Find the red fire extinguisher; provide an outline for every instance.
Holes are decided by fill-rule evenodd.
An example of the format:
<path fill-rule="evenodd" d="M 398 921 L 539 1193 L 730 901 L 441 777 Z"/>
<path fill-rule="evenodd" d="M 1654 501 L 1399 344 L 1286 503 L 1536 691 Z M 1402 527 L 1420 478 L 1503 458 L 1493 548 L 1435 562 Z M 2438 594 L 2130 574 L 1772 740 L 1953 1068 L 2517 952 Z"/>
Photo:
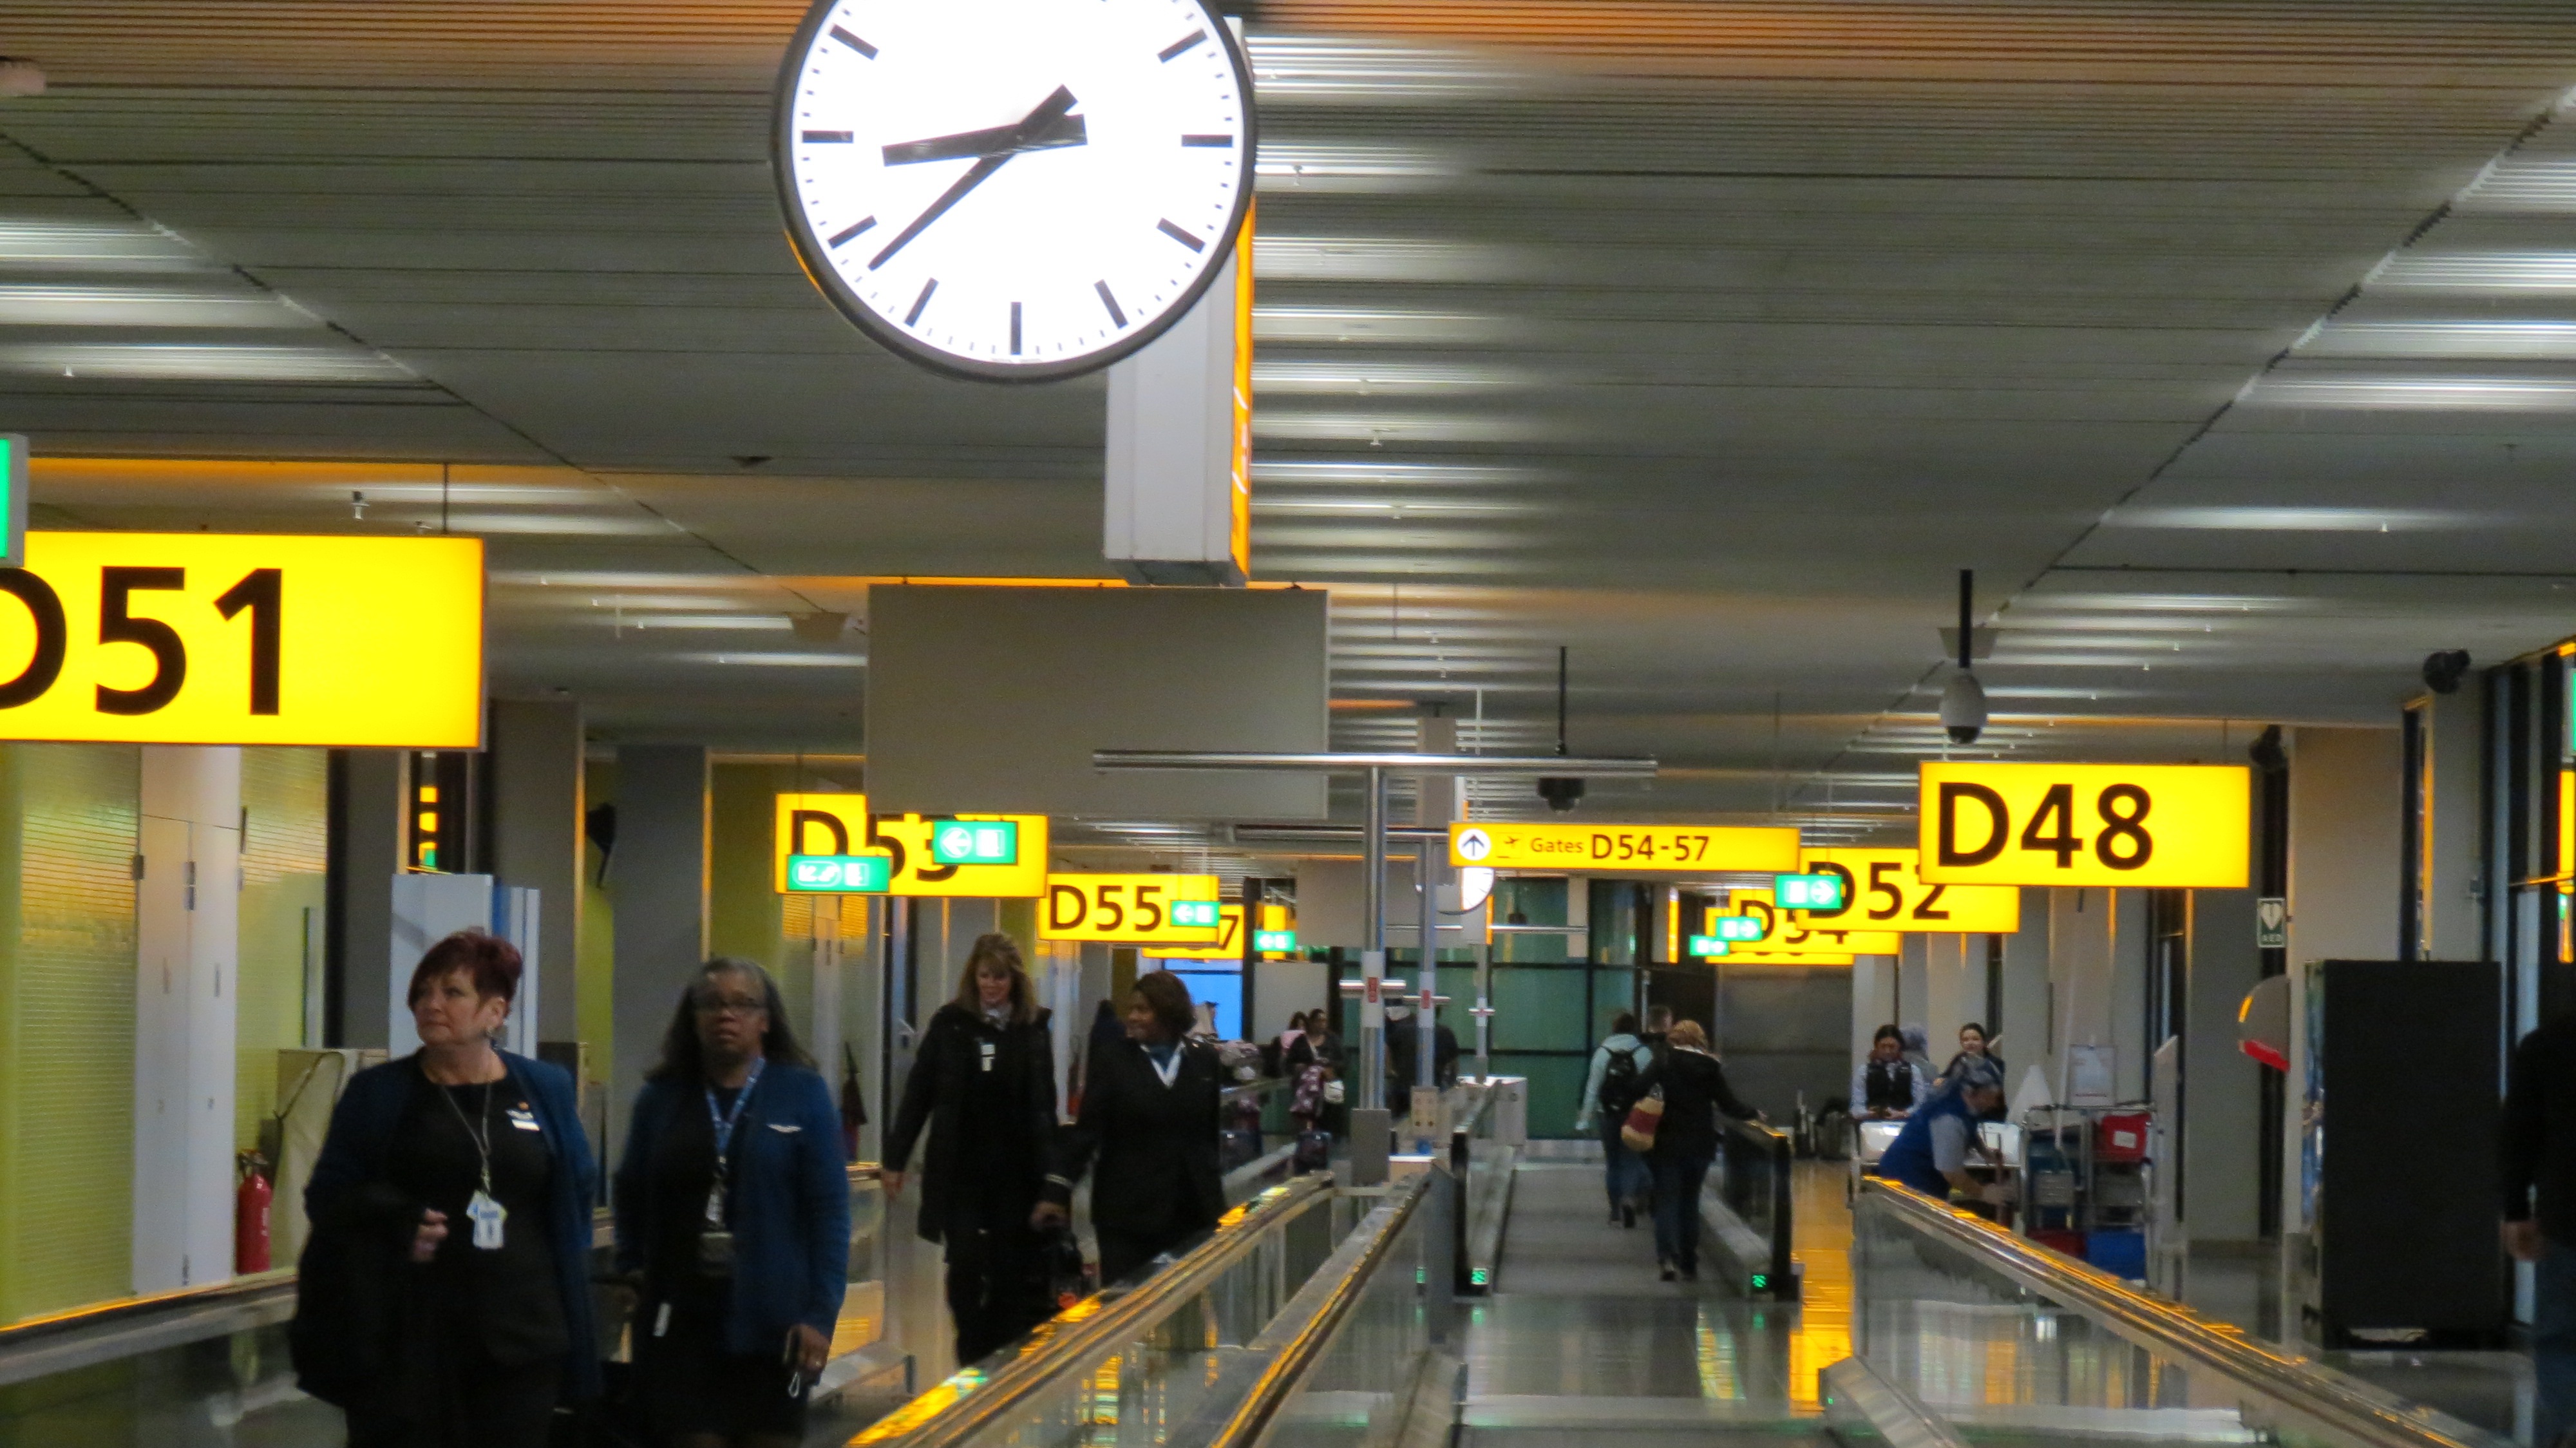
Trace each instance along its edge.
<path fill-rule="evenodd" d="M 239 1155 L 240 1184 L 237 1191 L 235 1245 L 237 1274 L 262 1273 L 271 1269 L 269 1211 L 274 1189 L 266 1173 L 269 1164 L 256 1152 L 244 1152 Z"/>

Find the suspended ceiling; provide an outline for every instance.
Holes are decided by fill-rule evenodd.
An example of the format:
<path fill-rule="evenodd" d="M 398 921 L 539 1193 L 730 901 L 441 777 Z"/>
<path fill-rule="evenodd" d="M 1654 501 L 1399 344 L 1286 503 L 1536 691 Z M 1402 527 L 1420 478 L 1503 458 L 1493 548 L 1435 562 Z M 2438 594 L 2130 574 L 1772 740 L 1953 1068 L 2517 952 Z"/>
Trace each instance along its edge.
<path fill-rule="evenodd" d="M 1263 105 L 1256 434 L 1256 573 L 1333 591 L 1339 739 L 1409 743 L 1414 700 L 1485 718 L 1493 744 L 1546 742 L 1557 645 L 1572 646 L 1577 748 L 1653 752 L 1675 768 L 1651 789 L 1596 790 L 1598 811 L 1788 813 L 1831 835 L 1889 816 L 1925 750 L 1957 568 L 1975 567 L 2001 643 L 1982 671 L 2001 717 L 1989 743 L 2016 753 L 2231 759 L 2266 721 L 2387 723 L 2433 648 L 2499 659 L 2576 633 L 2565 481 L 2576 446 L 2576 126 L 2557 117 L 2576 75 L 2576 10 L 2561 3 L 1540 3 L 1274 0 L 1247 13 Z M 769 86 L 798 5 L 436 0 L 30 3 L 14 6 L 0 48 L 44 65 L 49 92 L 0 106 L 0 421 L 36 440 L 40 518 L 65 526 L 479 532 L 493 540 L 496 685 L 580 697 L 602 736 L 860 752 L 866 579 L 908 576 L 1099 578 L 1099 382 L 1002 389 L 933 379 L 875 349 L 824 305 L 781 239 L 765 153 Z M 847 634 L 790 617 L 850 613 Z"/>

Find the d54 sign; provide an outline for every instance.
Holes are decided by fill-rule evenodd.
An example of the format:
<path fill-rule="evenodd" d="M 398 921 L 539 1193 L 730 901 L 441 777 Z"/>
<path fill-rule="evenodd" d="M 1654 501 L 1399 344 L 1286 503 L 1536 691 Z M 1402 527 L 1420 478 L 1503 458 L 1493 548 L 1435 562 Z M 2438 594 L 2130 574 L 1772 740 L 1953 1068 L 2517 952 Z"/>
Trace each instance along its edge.
<path fill-rule="evenodd" d="M 38 532 L 26 535 L 27 566 L 0 575 L 0 739 L 206 744 L 473 748 L 481 743 L 484 556 L 480 539 Z"/>
<path fill-rule="evenodd" d="M 2240 766 L 2135 766 L 1926 762 L 1920 772 L 1920 878 L 1932 884 L 2118 886 L 2173 888 L 2241 888 L 2247 884 L 2250 825 L 2249 771 Z"/>

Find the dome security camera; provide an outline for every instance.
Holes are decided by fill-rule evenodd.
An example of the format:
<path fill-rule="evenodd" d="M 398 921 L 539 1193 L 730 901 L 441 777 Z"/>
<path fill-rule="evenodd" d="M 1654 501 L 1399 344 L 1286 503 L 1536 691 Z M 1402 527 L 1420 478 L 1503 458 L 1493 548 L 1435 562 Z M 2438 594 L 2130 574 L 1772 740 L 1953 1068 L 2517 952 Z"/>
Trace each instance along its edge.
<path fill-rule="evenodd" d="M 1585 794 L 1585 782 L 1581 777 L 1544 777 L 1537 782 L 1537 792 L 1555 812 L 1564 813 L 1573 811 Z"/>
<path fill-rule="evenodd" d="M 1940 720 L 1952 742 L 1963 745 L 1976 742 L 1987 720 L 1987 704 L 1982 686 L 1971 672 L 1962 670 L 1954 674 L 1944 691 L 1939 710 Z"/>
<path fill-rule="evenodd" d="M 2435 694 L 2448 695 L 2458 691 L 2471 666 L 2471 657 L 2467 650 L 2449 650 L 2430 653 L 2422 664 L 2422 679 Z"/>

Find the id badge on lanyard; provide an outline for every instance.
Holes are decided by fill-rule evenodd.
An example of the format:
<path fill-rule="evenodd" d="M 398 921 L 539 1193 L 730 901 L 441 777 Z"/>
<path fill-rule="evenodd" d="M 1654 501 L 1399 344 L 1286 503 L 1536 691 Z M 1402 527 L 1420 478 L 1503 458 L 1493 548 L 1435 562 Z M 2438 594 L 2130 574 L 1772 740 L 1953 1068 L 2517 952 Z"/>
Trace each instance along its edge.
<path fill-rule="evenodd" d="M 706 1089 L 706 1100 L 715 1144 L 715 1168 L 698 1233 L 698 1267 L 704 1276 L 730 1276 L 735 1266 L 735 1240 L 728 1223 L 726 1197 L 729 1183 L 732 1142 L 765 1063 L 756 1061 L 728 1113 L 719 1111 L 712 1087 Z"/>

